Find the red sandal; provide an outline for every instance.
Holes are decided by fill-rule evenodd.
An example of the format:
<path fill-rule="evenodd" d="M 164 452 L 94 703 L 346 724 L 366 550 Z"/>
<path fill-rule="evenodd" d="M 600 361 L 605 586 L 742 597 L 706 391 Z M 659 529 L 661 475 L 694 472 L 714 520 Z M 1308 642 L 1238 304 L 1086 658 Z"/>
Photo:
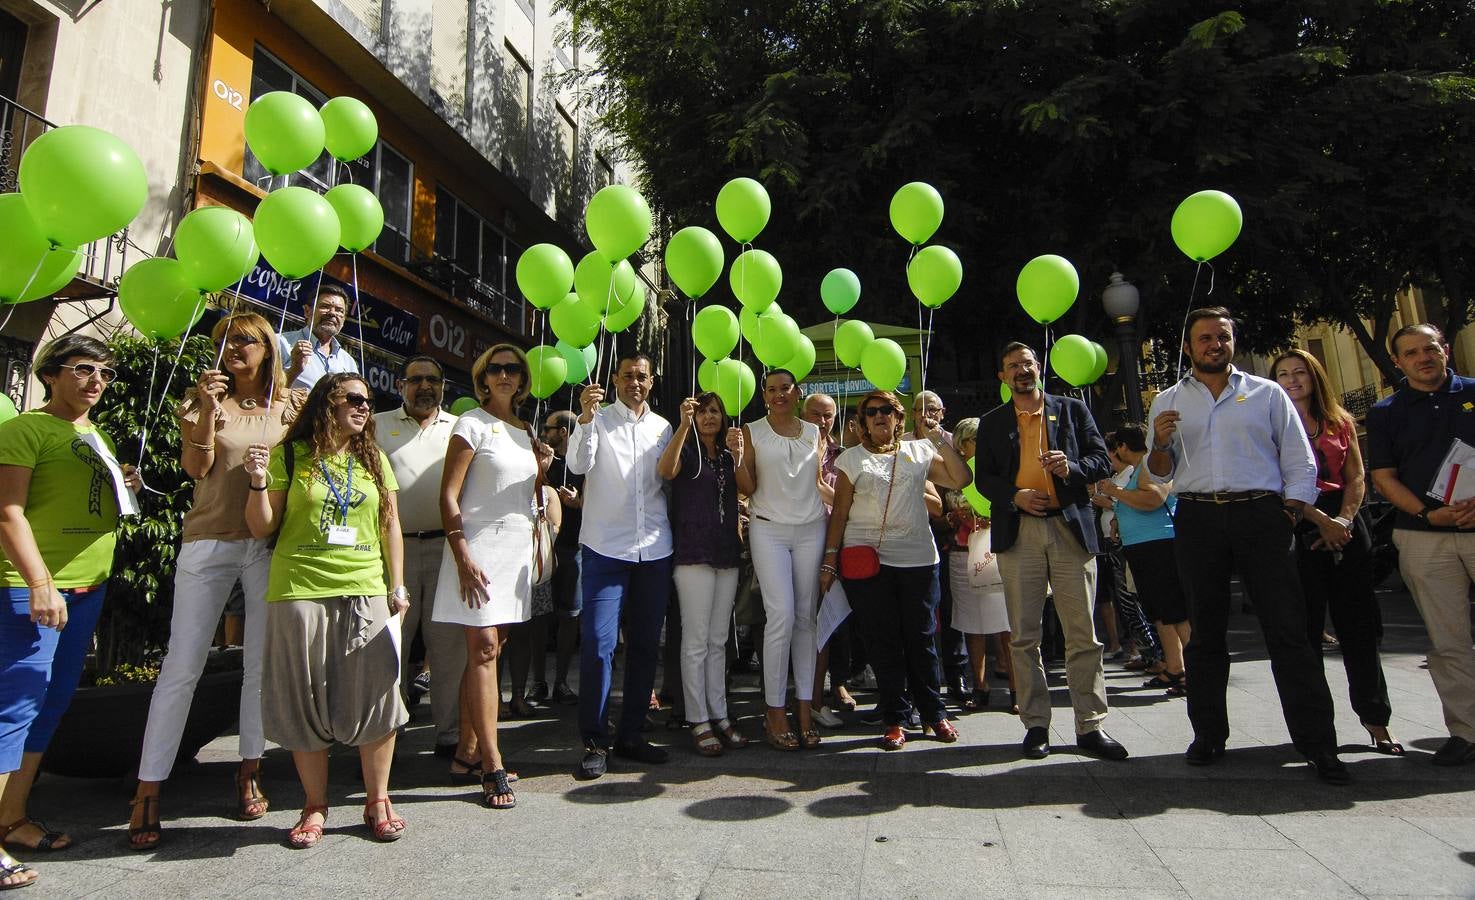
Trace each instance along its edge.
<path fill-rule="evenodd" d="M 925 731 L 930 730 L 939 742 L 948 743 L 953 743 L 957 741 L 959 736 L 956 727 L 947 718 L 923 727 Z"/>
<path fill-rule="evenodd" d="M 309 805 L 304 807 L 297 823 L 288 833 L 288 845 L 294 849 L 308 849 L 316 845 L 323 836 L 323 828 L 328 810 L 327 805 Z M 324 823 L 314 823 L 309 820 L 315 814 L 322 814 Z"/>
<path fill-rule="evenodd" d="M 900 725 L 892 725 L 887 727 L 879 741 L 879 746 L 885 751 L 901 750 L 906 742 L 906 736 Z"/>
<path fill-rule="evenodd" d="M 370 801 L 365 805 L 364 820 L 365 824 L 370 827 L 376 840 L 383 842 L 394 842 L 404 836 L 406 825 L 406 820 L 394 814 L 389 804 L 389 798 L 385 796 Z M 384 817 L 376 820 L 371 816 L 370 812 L 374 807 L 382 805 Z"/>

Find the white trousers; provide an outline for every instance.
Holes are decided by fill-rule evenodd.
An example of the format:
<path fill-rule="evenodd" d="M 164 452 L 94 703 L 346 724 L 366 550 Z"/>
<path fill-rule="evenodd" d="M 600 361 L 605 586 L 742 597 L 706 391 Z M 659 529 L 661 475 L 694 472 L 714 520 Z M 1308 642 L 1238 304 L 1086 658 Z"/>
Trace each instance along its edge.
<path fill-rule="evenodd" d="M 235 582 L 241 580 L 245 601 L 243 676 L 239 710 L 239 753 L 242 759 L 260 759 L 265 749 L 261 711 L 262 668 L 265 631 L 265 599 L 271 556 L 265 540 L 246 539 L 229 541 L 201 540 L 182 543 L 177 559 L 169 645 L 150 705 L 139 770 L 139 780 L 153 782 L 166 781 L 172 770 L 196 688 L 221 617 Z"/>
<path fill-rule="evenodd" d="M 737 567 L 719 569 L 703 565 L 678 565 L 673 568 L 681 615 L 681 650 L 680 661 L 686 720 L 694 724 L 727 718 L 726 687 L 726 642 L 732 626 L 732 614 L 738 577 Z"/>
<path fill-rule="evenodd" d="M 459 735 L 459 702 L 460 684 L 466 661 L 465 627 L 457 624 L 432 621 L 432 616 L 445 544 L 444 538 L 423 539 L 406 536 L 404 540 L 404 577 L 409 596 L 409 608 L 403 616 L 400 642 L 401 658 L 401 693 L 408 707 L 408 687 L 413 678 L 409 668 L 409 652 L 416 634 L 422 631 L 428 665 L 431 671 L 430 699 L 437 745 L 457 744 Z"/>
<path fill-rule="evenodd" d="M 816 644 L 819 566 L 822 562 L 827 523 L 823 518 L 801 525 L 783 525 L 755 518 L 750 520 L 749 546 L 763 601 L 766 619 L 763 643 L 764 702 L 771 708 L 783 707 L 786 702 L 790 662 L 793 670 L 795 694 L 800 701 L 811 701 L 817 657 Z"/>

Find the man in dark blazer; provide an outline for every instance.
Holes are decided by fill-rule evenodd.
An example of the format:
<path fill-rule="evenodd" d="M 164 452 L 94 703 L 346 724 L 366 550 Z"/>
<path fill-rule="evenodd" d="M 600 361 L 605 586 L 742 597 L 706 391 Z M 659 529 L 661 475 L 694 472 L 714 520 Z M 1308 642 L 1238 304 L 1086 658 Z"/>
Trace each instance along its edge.
<path fill-rule="evenodd" d="M 1051 592 L 1065 638 L 1067 679 L 1074 711 L 1078 748 L 1106 759 L 1125 759 L 1128 751 L 1100 728 L 1107 712 L 1101 644 L 1095 639 L 1093 606 L 1098 538 L 1089 499 L 1089 486 L 1113 473 L 1105 445 L 1086 405 L 1072 398 L 1046 395 L 1042 389 L 1038 358 L 1029 346 L 1015 341 L 1003 349 L 999 378 L 1013 390 L 1013 400 L 980 417 L 975 463 L 977 487 L 992 503 L 991 548 L 998 556 L 1012 632 L 1011 644 L 1021 718 L 1027 730 L 1021 749 L 1026 758 L 1041 759 L 1049 755 L 1050 696 L 1040 652 L 1043 610 L 1047 592 Z"/>

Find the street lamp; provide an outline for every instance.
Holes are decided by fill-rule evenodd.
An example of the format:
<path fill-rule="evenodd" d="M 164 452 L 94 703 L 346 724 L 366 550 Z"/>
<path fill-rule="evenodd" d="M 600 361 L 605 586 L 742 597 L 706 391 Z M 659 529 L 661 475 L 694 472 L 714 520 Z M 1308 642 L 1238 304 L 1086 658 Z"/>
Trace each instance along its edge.
<path fill-rule="evenodd" d="M 1135 320 L 1140 308 L 1140 292 L 1118 272 L 1113 272 L 1109 277 L 1109 283 L 1102 293 L 1102 302 L 1106 312 L 1113 322 L 1119 348 L 1119 368 L 1123 369 L 1126 375 L 1125 386 L 1128 420 L 1134 422 L 1142 422 L 1144 413 L 1142 406 L 1138 367 L 1140 353 Z"/>

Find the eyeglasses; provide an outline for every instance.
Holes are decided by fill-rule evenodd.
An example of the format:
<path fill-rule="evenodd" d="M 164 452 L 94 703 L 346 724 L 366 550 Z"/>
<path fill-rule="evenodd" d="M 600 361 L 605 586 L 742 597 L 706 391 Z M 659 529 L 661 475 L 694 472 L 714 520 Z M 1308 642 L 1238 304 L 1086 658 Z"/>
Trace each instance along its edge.
<path fill-rule="evenodd" d="M 347 393 L 343 395 L 344 403 L 356 408 L 368 406 L 372 403 L 372 398 L 356 393 Z"/>
<path fill-rule="evenodd" d="M 541 430 L 544 432 L 561 430 L 564 426 L 555 424 L 544 424 Z"/>
<path fill-rule="evenodd" d="M 491 376 L 504 375 L 520 375 L 524 372 L 524 368 L 521 363 L 502 363 L 488 362 L 485 368 L 485 374 Z"/>
<path fill-rule="evenodd" d="M 862 415 L 867 418 L 882 416 L 894 416 L 899 412 L 893 405 L 881 405 L 879 406 L 867 406 L 862 411 Z"/>
<path fill-rule="evenodd" d="M 226 345 L 234 349 L 242 349 L 262 343 L 259 339 L 253 336 L 244 334 L 231 334 L 225 340 Z"/>
<path fill-rule="evenodd" d="M 66 364 L 59 364 L 59 368 L 71 369 L 76 377 L 80 380 L 86 381 L 96 376 L 106 385 L 114 381 L 117 376 L 117 371 L 111 368 L 88 363 L 70 365 Z"/>
<path fill-rule="evenodd" d="M 427 384 L 432 386 L 441 385 L 444 381 L 443 376 L 427 375 L 417 375 L 404 377 L 404 382 L 411 385 L 418 384 Z"/>

